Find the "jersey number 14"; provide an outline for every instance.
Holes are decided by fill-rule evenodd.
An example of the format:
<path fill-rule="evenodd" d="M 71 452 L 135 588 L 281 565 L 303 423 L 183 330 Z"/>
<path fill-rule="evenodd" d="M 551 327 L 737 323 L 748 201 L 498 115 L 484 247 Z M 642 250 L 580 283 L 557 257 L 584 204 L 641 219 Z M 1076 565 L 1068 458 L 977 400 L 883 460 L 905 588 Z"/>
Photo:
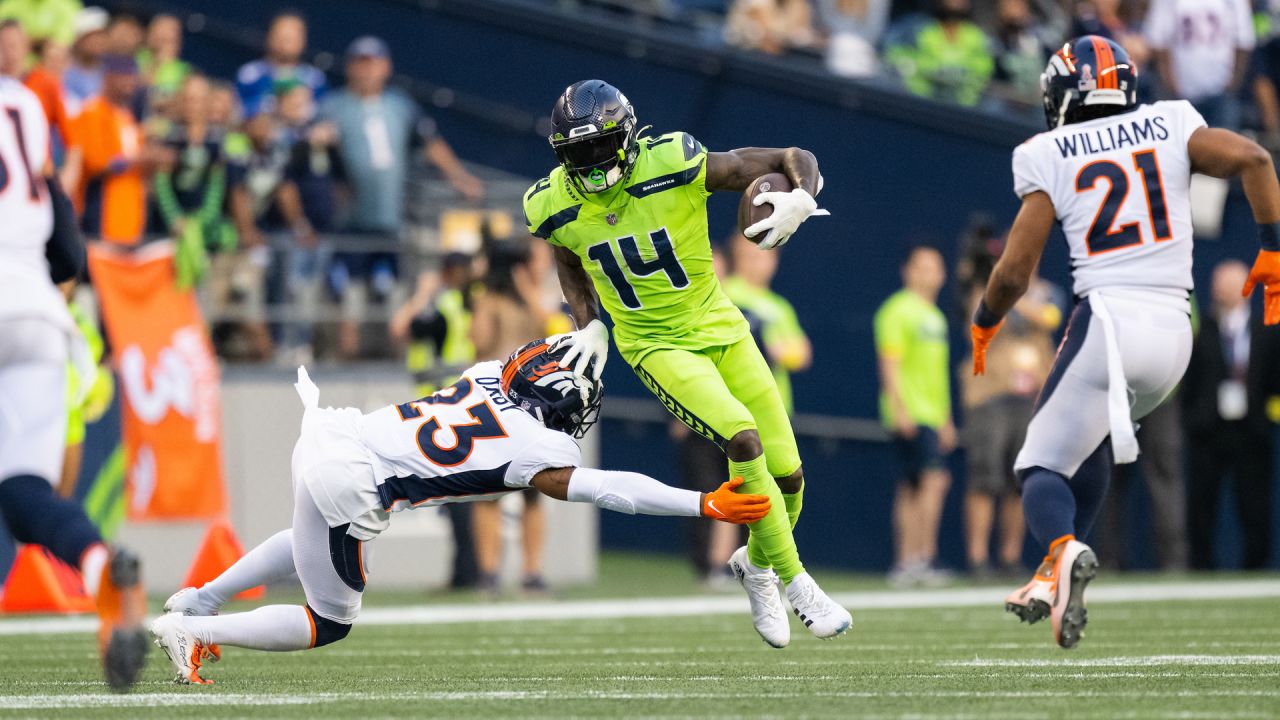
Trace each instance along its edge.
<path fill-rule="evenodd" d="M 662 228 L 648 234 L 656 256 L 654 260 L 643 260 L 635 236 L 626 236 L 612 242 L 606 241 L 590 246 L 587 251 L 588 258 L 598 263 L 625 307 L 629 309 L 641 309 L 643 305 L 630 282 L 626 270 L 636 277 L 645 277 L 661 271 L 665 273 L 672 287 L 678 289 L 689 286 L 689 279 L 677 257 L 666 229 Z M 626 265 L 625 272 L 613 247 L 615 241 Z"/>
<path fill-rule="evenodd" d="M 1076 177 L 1076 193 L 1093 190 L 1100 180 L 1107 180 L 1109 188 L 1086 237 L 1089 256 L 1142 244 L 1142 232 L 1137 221 L 1115 228 L 1115 220 L 1128 195 L 1130 185 L 1128 170 L 1112 160 L 1099 160 L 1083 167 Z M 1134 168 L 1139 173 L 1146 196 L 1150 220 L 1156 242 L 1168 240 L 1172 237 L 1159 166 L 1155 150 L 1146 150 L 1133 153 Z"/>

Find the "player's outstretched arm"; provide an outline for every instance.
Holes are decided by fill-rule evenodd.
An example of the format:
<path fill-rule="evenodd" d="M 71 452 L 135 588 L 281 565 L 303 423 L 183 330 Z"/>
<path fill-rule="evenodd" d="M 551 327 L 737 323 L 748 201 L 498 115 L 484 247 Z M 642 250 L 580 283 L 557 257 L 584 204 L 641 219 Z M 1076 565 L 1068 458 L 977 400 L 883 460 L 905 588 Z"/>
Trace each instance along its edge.
<path fill-rule="evenodd" d="M 1233 132 L 1221 129 L 1204 127 L 1195 131 L 1187 143 L 1193 171 L 1221 178 L 1240 176 L 1259 231 L 1260 250 L 1242 292 L 1248 297 L 1259 283 L 1264 287 L 1264 322 L 1268 325 L 1280 324 L 1280 187 L 1270 153 L 1256 143 Z"/>
<path fill-rule="evenodd" d="M 781 172 L 790 179 L 794 187 L 804 190 L 811 196 L 816 196 L 819 190 L 820 173 L 816 157 L 809 151 L 794 147 L 788 148 L 765 148 L 747 147 L 720 153 L 707 153 L 706 189 L 711 192 L 720 191 L 743 191 L 758 177 L 773 172 Z"/>
<path fill-rule="evenodd" d="M 652 478 L 636 473 L 567 467 L 544 470 L 534 475 L 531 485 L 544 494 L 557 500 L 591 503 L 605 509 L 626 514 L 705 517 L 736 524 L 753 524 L 768 514 L 771 504 L 766 496 L 736 493 L 735 489 L 743 483 L 740 477 L 725 483 L 712 493 L 702 493 L 670 487 Z"/>
<path fill-rule="evenodd" d="M 1023 197 L 1023 203 L 1008 236 L 1005 248 L 991 275 L 985 292 L 975 313 L 972 328 L 974 373 L 979 375 L 985 373 L 985 355 L 987 347 L 998 332 L 1005 317 L 1028 289 L 1056 218 L 1056 212 L 1048 195 L 1043 192 L 1033 192 Z"/>

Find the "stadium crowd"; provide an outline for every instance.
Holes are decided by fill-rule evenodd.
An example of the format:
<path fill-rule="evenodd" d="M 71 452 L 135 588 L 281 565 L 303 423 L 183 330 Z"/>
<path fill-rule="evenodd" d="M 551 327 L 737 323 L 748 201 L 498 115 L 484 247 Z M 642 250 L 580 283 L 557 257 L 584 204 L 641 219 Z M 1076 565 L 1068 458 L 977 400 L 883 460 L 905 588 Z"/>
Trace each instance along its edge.
<path fill-rule="evenodd" d="M 1267 0 L 652 0 L 626 4 L 608 0 L 576 0 L 579 5 L 626 8 L 625 12 L 708 24 L 721 42 L 756 52 L 821 59 L 832 73 L 876 83 L 894 84 L 922 97 L 1007 112 L 1021 112 L 1038 119 L 1040 74 L 1049 55 L 1069 37 L 1095 33 L 1121 43 L 1143 72 L 1142 99 L 1190 98 L 1210 123 L 1221 127 L 1257 129 L 1273 148 L 1280 137 L 1280 104 L 1277 100 L 1280 6 Z"/>
<path fill-rule="evenodd" d="M 391 51 L 378 37 L 359 37 L 346 50 L 340 88 L 306 61 L 306 19 L 287 12 L 270 22 L 264 57 L 244 65 L 233 79 L 210 78 L 183 59 L 183 23 L 169 14 L 142 20 L 65 0 L 38 3 L 4 0 L 0 2 L 0 74 L 20 79 L 40 97 L 53 131 L 57 176 L 73 197 L 88 239 L 128 247 L 161 237 L 174 240 L 179 282 L 197 289 L 222 358 L 299 364 L 317 355 L 347 360 L 400 348 L 423 394 L 448 384 L 456 371 L 477 360 L 496 359 L 533 338 L 568 330 L 548 245 L 531 241 L 508 216 L 474 211 L 474 246 L 440 253 L 425 271 L 403 267 L 407 183 L 415 161 L 433 165 L 463 208 L 485 199 L 487 187 L 458 160 L 432 121 L 408 94 L 390 85 Z M 1051 50 L 1066 36 L 1094 32 L 1115 38 L 1146 68 L 1144 91 L 1155 97 L 1189 97 L 1213 125 L 1251 128 L 1280 146 L 1280 28 L 1272 35 L 1269 5 L 1255 12 L 1246 0 L 1079 1 L 1015 0 L 973 4 L 968 0 L 736 0 L 695 3 L 701 11 L 724 13 L 724 41 L 760 52 L 822 54 L 832 72 L 845 76 L 895 78 L 908 92 L 962 104 L 1031 107 L 1038 97 L 1038 76 Z M 1021 573 L 1022 517 L 1009 467 L 1049 366 L 1067 297 L 1044 281 L 1015 309 L 1007 335 L 992 348 L 988 376 L 961 380 L 961 413 L 950 411 L 953 362 L 968 352 L 948 352 L 947 318 L 936 307 L 948 270 L 937 251 L 917 250 L 903 264 L 904 288 L 878 313 L 875 329 L 885 392 L 883 419 L 904 462 L 903 481 L 896 496 L 897 582 L 910 586 L 947 580 L 936 562 L 938 516 L 951 481 L 944 458 L 957 446 L 967 449 L 965 512 L 969 569 L 978 574 Z M 1201 313 L 1201 337 L 1181 397 L 1144 423 L 1144 445 L 1169 449 L 1144 455 L 1143 479 L 1166 504 L 1154 507 L 1162 567 L 1210 568 L 1225 459 L 1232 458 L 1248 568 L 1266 565 L 1270 549 L 1271 429 L 1266 400 L 1280 391 L 1260 368 L 1280 362 L 1275 333 L 1263 330 L 1227 289 L 1239 287 L 1242 267 L 1223 265 L 1215 276 L 1214 305 Z M 721 263 L 726 290 L 747 315 L 783 389 L 788 374 L 808 368 L 812 351 L 788 302 L 768 289 L 778 258 L 730 238 Z M 497 589 L 501 517 L 495 504 L 448 505 L 459 547 L 454 584 Z M 961 240 L 956 306 L 967 318 L 1002 246 L 999 230 L 983 220 Z M 713 583 L 737 541 L 734 528 L 698 525 L 693 556 L 698 572 Z M 719 477 L 723 459 L 715 448 L 676 424 L 672 430 L 691 484 Z M 523 520 L 525 590 L 541 592 L 542 515 L 534 493 L 526 498 Z M 1223 406 L 1217 393 L 1224 379 L 1239 383 L 1245 402 Z M 1177 456 L 1186 445 L 1191 459 L 1186 481 L 1181 462 L 1155 462 Z M 1119 513 L 1103 529 L 1113 539 L 1125 533 Z"/>

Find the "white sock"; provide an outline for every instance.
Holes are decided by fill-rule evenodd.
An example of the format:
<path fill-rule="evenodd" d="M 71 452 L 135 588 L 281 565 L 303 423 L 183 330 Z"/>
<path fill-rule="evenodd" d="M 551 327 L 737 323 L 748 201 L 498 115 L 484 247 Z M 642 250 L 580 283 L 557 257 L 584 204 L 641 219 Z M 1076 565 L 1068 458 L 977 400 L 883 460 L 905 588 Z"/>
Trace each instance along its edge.
<path fill-rule="evenodd" d="M 269 651 L 291 651 L 311 648 L 313 640 L 312 623 L 305 606 L 289 605 L 268 605 L 249 612 L 210 616 L 190 616 L 182 618 L 183 624 L 204 644 L 217 644 Z"/>
<path fill-rule="evenodd" d="M 103 543 L 98 543 L 83 552 L 80 568 L 82 578 L 87 594 L 91 597 L 96 597 L 104 569 L 109 559 L 109 552 Z"/>
<path fill-rule="evenodd" d="M 295 571 L 292 549 L 292 530 L 286 529 L 275 534 L 248 552 L 239 560 L 215 579 L 207 583 L 199 589 L 201 604 L 215 611 L 232 597 L 245 590 L 286 577 Z"/>

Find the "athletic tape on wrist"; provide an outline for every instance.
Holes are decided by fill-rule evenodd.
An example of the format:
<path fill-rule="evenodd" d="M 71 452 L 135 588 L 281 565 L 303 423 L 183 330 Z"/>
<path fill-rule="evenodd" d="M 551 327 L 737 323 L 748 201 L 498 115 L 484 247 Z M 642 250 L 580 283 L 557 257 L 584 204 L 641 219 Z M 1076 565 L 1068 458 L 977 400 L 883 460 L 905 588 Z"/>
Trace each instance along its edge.
<path fill-rule="evenodd" d="M 1258 225 L 1259 241 L 1262 249 L 1269 251 L 1280 251 L 1280 223 L 1269 223 Z"/>
<path fill-rule="evenodd" d="M 979 327 L 986 329 L 994 327 L 1004 319 L 991 311 L 988 307 L 984 297 L 980 302 L 974 314 L 973 323 Z"/>

